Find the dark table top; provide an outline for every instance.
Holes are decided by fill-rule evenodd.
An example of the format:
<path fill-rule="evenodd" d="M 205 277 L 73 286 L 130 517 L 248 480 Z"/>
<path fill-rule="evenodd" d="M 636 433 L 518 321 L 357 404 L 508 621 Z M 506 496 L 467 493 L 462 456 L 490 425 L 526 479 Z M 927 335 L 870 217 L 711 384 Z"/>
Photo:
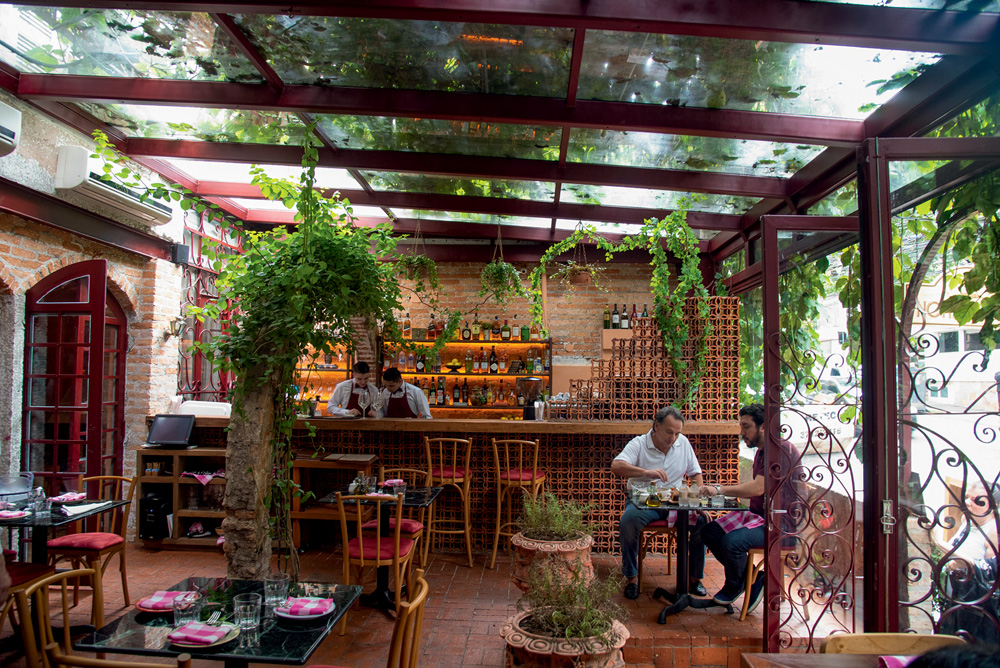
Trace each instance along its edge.
<path fill-rule="evenodd" d="M 67 515 L 61 512 L 58 505 L 53 504 L 51 513 L 36 514 L 32 513 L 24 517 L 13 519 L 0 518 L 0 527 L 36 527 L 43 528 L 63 526 L 122 506 L 129 505 L 130 501 L 113 501 L 98 508 L 72 516 Z M 98 499 L 85 503 L 101 503 Z"/>
<path fill-rule="evenodd" d="M 878 668 L 878 655 L 864 654 L 831 654 L 813 653 L 805 654 L 783 653 L 744 653 L 741 657 L 741 668 Z"/>
<path fill-rule="evenodd" d="M 416 488 L 407 487 L 403 501 L 403 507 L 429 507 L 433 501 L 443 492 L 443 487 L 432 487 Z M 316 503 L 332 504 L 336 505 L 336 492 L 332 492 L 318 499 Z M 395 498 L 372 496 L 370 502 L 372 504 L 379 502 L 394 502 Z M 363 504 L 369 501 L 362 501 Z M 346 495 L 346 491 L 341 492 Z"/>
<path fill-rule="evenodd" d="M 278 617 L 265 618 L 263 610 L 260 629 L 256 632 L 246 632 L 224 644 L 203 649 L 177 648 L 166 637 L 173 631 L 172 613 L 157 614 L 141 612 L 134 608 L 110 624 L 74 643 L 77 649 L 93 652 L 113 652 L 139 655 L 172 657 L 186 652 L 196 659 L 225 661 L 231 664 L 256 663 L 304 664 L 362 592 L 362 586 L 325 583 L 292 583 L 289 588 L 289 596 L 316 596 L 334 599 L 336 608 L 333 613 L 318 619 L 291 620 Z M 209 599 L 201 614 L 205 620 L 213 611 L 220 610 L 231 623 L 233 595 L 243 593 L 263 593 L 263 583 L 259 581 L 231 580 L 224 578 L 189 578 L 172 587 L 172 591 L 199 590 Z"/>

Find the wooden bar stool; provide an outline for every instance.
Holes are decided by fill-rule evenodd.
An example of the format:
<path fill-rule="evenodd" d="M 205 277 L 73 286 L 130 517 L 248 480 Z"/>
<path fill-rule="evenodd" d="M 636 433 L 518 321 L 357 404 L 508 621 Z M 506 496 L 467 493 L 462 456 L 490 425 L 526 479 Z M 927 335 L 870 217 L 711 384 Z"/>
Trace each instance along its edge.
<path fill-rule="evenodd" d="M 538 471 L 538 457 L 539 441 L 512 440 L 499 440 L 492 438 L 492 444 L 495 466 L 497 501 L 496 526 L 489 569 L 494 568 L 496 555 L 500 536 L 511 537 L 516 533 L 511 501 L 516 490 L 535 498 L 543 491 L 546 476 L 544 471 Z"/>
<path fill-rule="evenodd" d="M 425 436 L 425 449 L 431 486 L 441 486 L 446 490 L 453 487 L 459 494 L 462 508 L 462 519 L 442 520 L 437 518 L 437 508 L 440 498 L 431 506 L 427 528 L 427 542 L 428 550 L 433 543 L 435 534 L 464 534 L 469 567 L 472 567 L 470 508 L 472 472 L 470 466 L 472 440 L 452 438 L 429 438 Z M 453 526 L 461 524 L 461 528 L 441 529 L 437 525 Z"/>

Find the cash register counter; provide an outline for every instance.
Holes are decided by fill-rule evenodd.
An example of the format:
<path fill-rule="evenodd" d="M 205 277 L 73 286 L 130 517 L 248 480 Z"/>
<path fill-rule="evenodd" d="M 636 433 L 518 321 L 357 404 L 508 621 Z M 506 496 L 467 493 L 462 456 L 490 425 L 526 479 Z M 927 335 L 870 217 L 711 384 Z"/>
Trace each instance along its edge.
<path fill-rule="evenodd" d="M 597 505 L 588 518 L 599 526 L 594 535 L 596 552 L 616 552 L 617 521 L 625 503 L 624 480 L 610 473 L 610 462 L 631 438 L 647 432 L 652 424 L 647 421 L 543 421 L 447 419 L 370 419 L 316 418 L 296 421 L 293 445 L 306 458 L 314 451 L 376 455 L 380 466 L 426 469 L 424 438 L 460 438 L 472 440 L 472 498 L 471 519 L 474 550 L 491 548 L 496 512 L 496 477 L 491 438 L 537 440 L 540 444 L 538 467 L 547 473 L 546 489 L 561 497 L 570 497 Z M 708 483 L 733 484 L 738 482 L 738 422 L 734 421 L 688 421 L 683 432 L 691 440 Z M 228 418 L 197 417 L 191 443 L 224 449 Z M 446 517 L 460 517 L 455 495 L 447 490 L 438 501 L 438 513 Z M 445 549 L 460 549 L 461 536 L 442 536 Z M 311 489 L 319 497 L 333 489 Z M 309 435 L 308 425 L 316 429 L 315 437 Z"/>

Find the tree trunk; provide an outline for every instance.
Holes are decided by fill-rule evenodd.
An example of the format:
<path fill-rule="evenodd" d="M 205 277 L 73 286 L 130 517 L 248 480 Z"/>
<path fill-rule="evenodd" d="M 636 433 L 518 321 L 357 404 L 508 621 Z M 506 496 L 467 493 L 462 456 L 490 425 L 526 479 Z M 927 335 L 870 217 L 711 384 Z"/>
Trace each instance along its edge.
<path fill-rule="evenodd" d="M 262 579 L 270 570 L 271 544 L 269 515 L 263 501 L 270 493 L 272 477 L 272 445 L 274 429 L 274 381 L 270 379 L 247 388 L 243 398 L 243 416 L 234 411 L 231 418 L 227 449 L 225 506 L 226 516 L 222 525 L 226 539 L 224 550 L 228 560 L 228 577 L 238 579 Z M 259 377 L 251 373 L 247 377 Z"/>

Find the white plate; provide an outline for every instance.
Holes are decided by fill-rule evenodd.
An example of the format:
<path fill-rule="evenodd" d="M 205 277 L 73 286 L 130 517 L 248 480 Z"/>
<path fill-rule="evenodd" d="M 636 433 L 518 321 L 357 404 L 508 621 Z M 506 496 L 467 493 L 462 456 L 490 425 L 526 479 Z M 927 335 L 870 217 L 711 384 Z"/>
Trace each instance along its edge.
<path fill-rule="evenodd" d="M 326 616 L 332 613 L 337 608 L 334 602 L 328 610 L 323 613 L 314 615 L 296 615 L 282 612 L 275 608 L 275 615 L 282 618 L 294 620 L 305 620 L 318 619 Z"/>
<path fill-rule="evenodd" d="M 202 644 L 181 642 L 170 640 L 170 643 L 178 647 L 194 649 L 199 649 L 217 646 L 228 642 L 237 637 L 240 633 L 240 628 L 234 624 L 221 624 L 220 627 L 229 627 L 229 630 L 225 636 L 216 642 L 208 644 Z"/>

